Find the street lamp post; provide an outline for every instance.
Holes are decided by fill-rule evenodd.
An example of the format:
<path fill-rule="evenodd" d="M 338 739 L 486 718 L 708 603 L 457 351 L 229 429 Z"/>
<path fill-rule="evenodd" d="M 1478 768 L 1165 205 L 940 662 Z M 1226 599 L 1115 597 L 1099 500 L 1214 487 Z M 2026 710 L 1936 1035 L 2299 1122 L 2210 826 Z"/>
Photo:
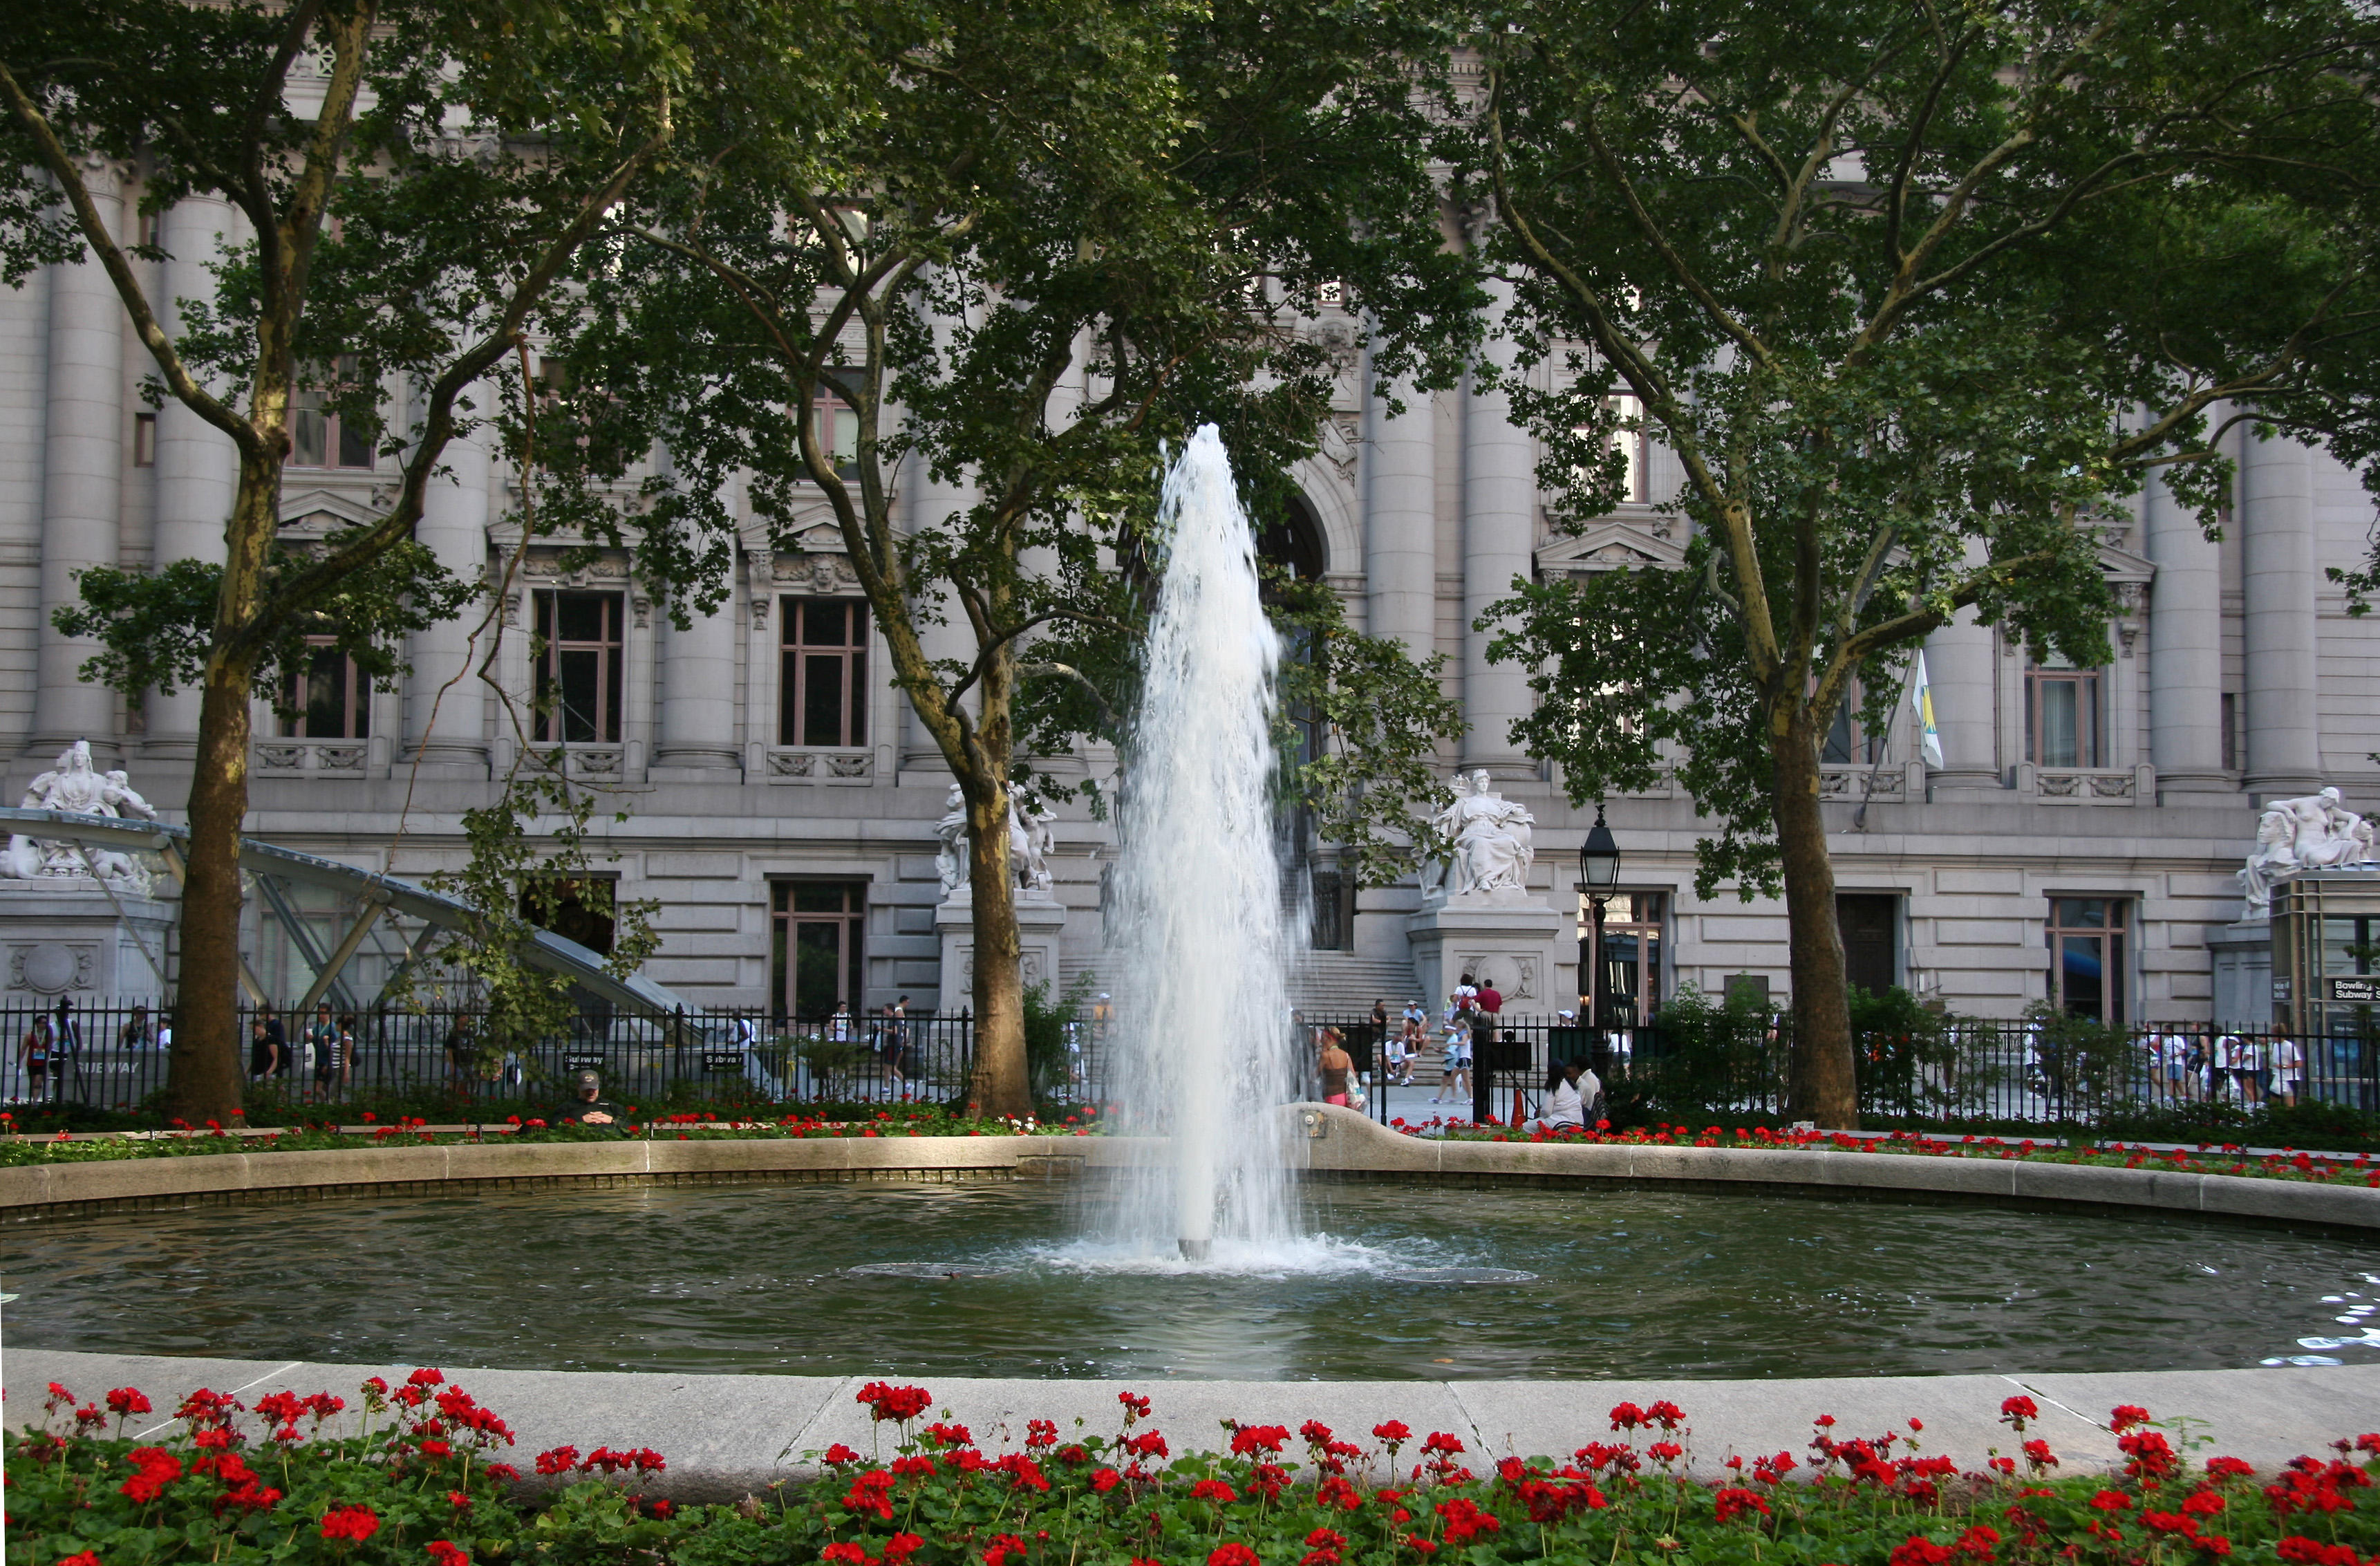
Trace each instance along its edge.
<path fill-rule="evenodd" d="M 1598 803 L 1597 817 L 1580 851 L 1581 887 L 1589 901 L 1591 933 L 1588 941 L 1583 941 L 1580 959 L 1583 977 L 1582 996 L 1587 1026 L 1592 1032 L 1588 1064 L 1600 1075 L 1608 1067 L 1608 1036 L 1605 1030 L 1605 979 L 1602 949 L 1606 906 L 1618 881 L 1621 856 L 1616 841 L 1606 821 L 1602 806 Z"/>

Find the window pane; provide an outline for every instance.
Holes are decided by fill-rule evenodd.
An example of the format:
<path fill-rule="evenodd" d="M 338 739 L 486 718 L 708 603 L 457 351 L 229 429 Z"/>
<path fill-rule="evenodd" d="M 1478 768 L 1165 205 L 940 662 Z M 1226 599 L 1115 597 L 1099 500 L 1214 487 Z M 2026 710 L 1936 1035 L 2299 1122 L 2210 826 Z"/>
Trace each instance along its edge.
<path fill-rule="evenodd" d="M 795 966 L 793 1004 L 796 1015 L 818 1018 L 832 1014 L 843 995 L 844 923 L 840 920 L 797 921 L 795 926 Z"/>
<path fill-rule="evenodd" d="M 863 612 L 855 604 L 851 616 L 854 625 L 854 642 L 859 643 L 847 657 L 845 674 L 846 744 L 857 746 L 866 743 L 866 687 L 865 666 L 866 655 L 863 637 L 859 633 Z"/>
<path fill-rule="evenodd" d="M 311 738 L 343 738 L 346 736 L 346 701 L 347 664 L 345 656 L 331 649 L 316 649 L 307 677 L 305 734 Z"/>
<path fill-rule="evenodd" d="M 621 723 L 624 702 L 622 686 L 625 660 L 616 649 L 616 638 L 613 646 L 600 654 L 603 674 L 603 704 L 598 722 L 600 740 L 617 743 L 621 736 Z M 606 604 L 612 608 L 611 621 L 615 632 L 617 624 L 616 600 L 606 599 Z"/>
<path fill-rule="evenodd" d="M 327 462 L 327 423 L 322 409 L 323 395 L 320 390 L 294 391 L 291 399 L 290 430 L 292 440 L 291 466 L 322 467 Z"/>
<path fill-rule="evenodd" d="M 594 642 L 606 640 L 606 610 L 610 595 L 569 593 L 557 595 L 559 635 L 562 640 Z"/>
<path fill-rule="evenodd" d="M 846 407 L 834 407 L 826 434 L 831 446 L 838 477 L 848 480 L 857 476 L 856 457 L 859 420 L 856 411 Z"/>
<path fill-rule="evenodd" d="M 844 912 L 852 905 L 850 890 L 841 884 L 790 883 L 791 908 L 802 912 Z"/>
<path fill-rule="evenodd" d="M 2079 721 L 2077 708 L 2077 687 L 2074 682 L 2064 680 L 2042 680 L 2037 686 L 2041 715 L 2039 765 L 2052 767 L 2074 767 L 2082 764 L 2078 758 Z"/>
<path fill-rule="evenodd" d="M 783 654 L 780 679 L 780 710 L 779 744 L 789 746 L 800 744 L 799 704 L 799 674 L 801 656 L 790 650 Z"/>
<path fill-rule="evenodd" d="M 2061 937 L 2061 974 L 2067 1014 L 2103 1019 L 2105 967 L 2103 940 L 2095 936 L 2071 935 Z"/>
<path fill-rule="evenodd" d="M 846 644 L 847 605 L 843 600 L 808 600 L 802 602 L 801 638 L 803 644 L 814 647 L 840 647 Z"/>
<path fill-rule="evenodd" d="M 807 654 L 804 659 L 802 744 L 812 746 L 835 746 L 844 743 L 843 656 L 835 654 Z"/>
<path fill-rule="evenodd" d="M 371 468 L 374 465 L 374 454 L 371 442 L 367 434 L 342 420 L 338 427 L 338 466 L 345 468 Z"/>
<path fill-rule="evenodd" d="M 562 739 L 573 743 L 595 742 L 601 736 L 597 726 L 602 672 L 601 654 L 591 650 L 566 650 L 555 655 L 560 675 L 559 700 Z"/>

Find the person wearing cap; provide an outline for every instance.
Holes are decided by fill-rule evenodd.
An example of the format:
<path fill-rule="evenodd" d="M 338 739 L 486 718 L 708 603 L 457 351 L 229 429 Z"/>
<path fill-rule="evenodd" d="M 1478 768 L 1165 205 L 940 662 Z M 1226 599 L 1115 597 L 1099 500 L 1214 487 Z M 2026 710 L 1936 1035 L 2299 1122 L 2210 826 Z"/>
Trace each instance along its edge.
<path fill-rule="evenodd" d="M 573 1079 L 574 1096 L 571 1101 L 554 1113 L 552 1123 L 556 1124 L 574 1123 L 593 1126 L 609 1126 L 619 1123 L 625 1115 L 619 1107 L 602 1097 L 601 1074 L 589 1068 L 576 1073 Z"/>

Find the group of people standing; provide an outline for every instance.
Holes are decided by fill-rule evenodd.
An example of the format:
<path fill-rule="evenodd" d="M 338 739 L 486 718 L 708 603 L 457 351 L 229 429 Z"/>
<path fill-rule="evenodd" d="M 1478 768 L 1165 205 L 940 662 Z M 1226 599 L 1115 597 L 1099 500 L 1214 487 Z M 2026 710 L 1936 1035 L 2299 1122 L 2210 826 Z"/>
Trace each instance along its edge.
<path fill-rule="evenodd" d="M 2304 1047 L 2287 1034 L 2270 1039 L 2227 1031 L 2209 1038 L 2169 1027 L 2151 1031 L 2143 1037 L 2152 1096 L 2180 1101 L 2229 1101 L 2253 1107 L 2272 1100 L 2294 1108 L 2305 1095 L 2308 1066 Z"/>
<path fill-rule="evenodd" d="M 250 1081 L 261 1084 L 285 1078 L 310 1082 L 313 1093 L 323 1094 L 346 1086 L 351 1080 L 356 1050 L 356 1018 L 351 1014 L 334 1020 L 328 1002 L 318 1003 L 313 1019 L 302 1026 L 294 1042 L 285 1024 L 269 1004 L 251 1018 L 249 1069 Z"/>

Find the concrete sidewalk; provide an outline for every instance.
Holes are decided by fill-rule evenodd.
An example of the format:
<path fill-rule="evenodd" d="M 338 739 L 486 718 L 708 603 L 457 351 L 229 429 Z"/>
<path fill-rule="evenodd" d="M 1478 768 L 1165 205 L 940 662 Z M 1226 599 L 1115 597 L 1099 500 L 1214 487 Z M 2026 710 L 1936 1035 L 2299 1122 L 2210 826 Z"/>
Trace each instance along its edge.
<path fill-rule="evenodd" d="M 1331 1381 L 1289 1382 L 935 1379 L 929 1390 L 988 1449 L 1021 1445 L 1027 1418 L 1056 1420 L 1062 1437 L 1117 1433 L 1120 1390 L 1145 1394 L 1175 1454 L 1226 1445 L 1221 1419 L 1288 1426 L 1319 1418 L 1344 1439 L 1369 1444 L 1375 1424 L 1400 1419 L 1419 1438 L 1436 1430 L 1460 1436 L 1480 1467 L 1503 1454 L 1563 1456 L 1589 1439 L 1613 1439 L 1607 1413 L 1615 1403 L 1668 1398 L 1682 1406 L 1691 1426 L 1691 1467 L 1704 1479 L 1723 1475 L 1725 1456 L 1791 1452 L 1805 1461 L 1815 1415 L 1833 1414 L 1837 1439 L 1908 1430 L 1912 1416 L 1925 1424 L 1920 1447 L 1980 1469 L 1990 1449 L 2013 1453 L 2018 1441 L 1998 1417 L 2002 1400 L 2020 1393 L 2034 1398 L 2043 1417 L 2028 1434 L 2046 1439 L 2067 1473 L 2110 1469 L 2119 1461 L 2106 1418 L 2117 1403 L 2140 1403 L 2162 1420 L 2186 1416 L 2209 1441 L 2196 1455 L 2236 1454 L 2265 1470 L 2380 1425 L 2380 1365 L 2336 1367 L 2075 1375 L 1697 1381 Z M 448 1367 L 440 1368 L 509 1422 L 519 1439 L 512 1459 L 526 1471 L 535 1452 L 560 1445 L 656 1448 L 670 1463 L 662 1490 L 684 1499 L 730 1499 L 811 1470 L 804 1456 L 839 1441 L 868 1453 L 876 1434 L 856 1397 L 860 1378 L 535 1372 Z M 38 1424 L 44 1383 L 57 1380 L 87 1402 L 125 1385 L 144 1390 L 159 1412 L 147 1429 L 163 1430 L 182 1396 L 202 1386 L 252 1402 L 272 1390 L 332 1391 L 357 1406 L 355 1389 L 370 1374 L 398 1381 L 412 1366 L 109 1355 L 20 1348 L 0 1360 L 9 1425 Z"/>

